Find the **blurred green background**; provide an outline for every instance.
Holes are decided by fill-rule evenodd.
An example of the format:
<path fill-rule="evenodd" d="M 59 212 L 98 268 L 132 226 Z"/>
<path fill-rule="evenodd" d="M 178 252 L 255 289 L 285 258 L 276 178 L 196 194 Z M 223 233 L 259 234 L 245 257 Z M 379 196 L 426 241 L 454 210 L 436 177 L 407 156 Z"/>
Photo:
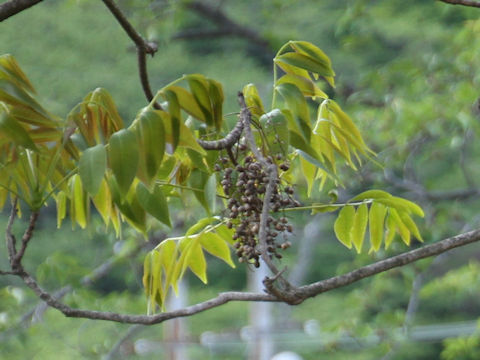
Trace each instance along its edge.
<path fill-rule="evenodd" d="M 325 89 L 344 107 L 364 133 L 366 141 L 379 155 L 383 168 L 367 163 L 358 174 L 344 173 L 346 188 L 339 190 L 341 198 L 371 188 L 382 188 L 422 204 L 427 215 L 420 230 L 429 243 L 478 227 L 480 162 L 478 98 L 480 94 L 480 9 L 446 5 L 437 1 L 293 0 L 204 1 L 254 33 L 268 45 L 261 45 L 241 36 L 181 38 L 182 31 L 212 31 L 218 29 L 218 23 L 188 6 L 188 2 L 171 0 L 143 1 L 117 1 L 140 32 L 160 45 L 158 53 L 147 62 L 153 90 L 186 73 L 202 73 L 223 83 L 226 99 L 226 113 L 238 111 L 235 93 L 253 81 L 268 104 L 272 83 L 272 58 L 276 50 L 287 40 L 309 40 L 323 49 L 330 57 L 338 77 L 336 89 Z M 295 308 L 274 304 L 267 335 L 259 333 L 274 347 L 273 353 L 288 350 L 298 353 L 303 359 L 480 359 L 480 334 L 476 324 L 480 313 L 480 245 L 470 246 L 371 278 L 309 300 Z M 13 54 L 36 88 L 46 108 L 63 118 L 92 89 L 103 86 L 111 93 L 126 123 L 147 103 L 138 80 L 135 48 L 100 0 L 49 0 L 0 23 L 0 52 Z M 16 278 L 0 277 L 0 359 L 179 359 L 249 359 L 249 304 L 232 303 L 181 321 L 183 356 L 175 353 L 174 329 L 168 323 L 146 328 L 80 319 L 68 319 L 56 311 L 37 308 L 38 300 Z M 53 292 L 67 285 L 65 301 L 76 307 L 122 312 L 145 313 L 146 305 L 141 284 L 143 253 L 167 235 L 167 229 L 157 228 L 147 242 L 127 230 L 120 241 L 99 225 L 84 231 L 72 230 L 67 222 L 57 231 L 53 204 L 42 213 L 39 229 L 25 259 L 27 268 L 35 273 L 43 287 Z M 297 281 L 306 282 L 330 277 L 408 249 L 399 243 L 377 254 L 356 255 L 334 240 L 331 215 L 296 214 L 294 244 L 285 261 Z M 222 291 L 246 289 L 249 270 L 239 265 L 234 271 L 212 258 L 209 264 L 209 286 L 189 277 L 185 285 L 188 303 L 203 301 Z M 178 209 L 175 232 L 181 233 L 199 207 L 193 203 L 191 208 Z M 111 260 L 111 269 L 86 287 L 84 276 Z M 6 210 L 0 216 L 0 228 L 6 228 Z M 313 197 L 326 199 L 326 191 L 314 191 Z M 7 256 L 1 256 L 0 268 L 6 269 Z M 304 183 L 297 186 L 300 198 L 304 197 Z M 14 230 L 22 231 L 21 221 Z M 0 254 L 6 254 L 2 241 Z"/>

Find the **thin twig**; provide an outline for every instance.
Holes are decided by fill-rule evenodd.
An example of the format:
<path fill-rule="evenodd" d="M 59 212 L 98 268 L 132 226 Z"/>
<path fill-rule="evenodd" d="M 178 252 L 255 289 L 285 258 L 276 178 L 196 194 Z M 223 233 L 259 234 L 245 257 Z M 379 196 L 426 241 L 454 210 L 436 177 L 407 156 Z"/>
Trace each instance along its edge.
<path fill-rule="evenodd" d="M 11 0 L 7 1 L 0 5 L 0 22 L 25 10 L 41 2 L 43 0 Z"/>
<path fill-rule="evenodd" d="M 18 271 L 6 271 L 0 270 L 0 275 L 17 275 L 19 274 Z"/>
<path fill-rule="evenodd" d="M 439 0 L 439 1 L 453 5 L 460 5 L 469 7 L 473 7 L 480 8 L 480 1 L 466 0 Z"/>
<path fill-rule="evenodd" d="M 134 28 L 120 9 L 114 2 L 113 0 L 102 0 L 103 2 L 113 15 L 125 31 L 130 38 L 135 44 L 137 51 L 139 75 L 143 91 L 146 97 L 149 102 L 153 99 L 153 95 L 148 77 L 146 59 L 147 54 L 153 55 L 157 52 L 158 48 L 156 44 L 145 40 Z M 158 103 L 154 103 L 154 107 L 157 109 L 163 109 Z"/>
<path fill-rule="evenodd" d="M 11 265 L 13 264 L 13 259 L 15 258 L 16 254 L 16 240 L 15 236 L 12 232 L 12 230 L 13 224 L 17 215 L 17 205 L 18 199 L 15 197 L 11 205 L 12 206 L 6 229 L 6 245 L 8 253 L 9 260 Z"/>
<path fill-rule="evenodd" d="M 270 53 L 272 50 L 270 43 L 258 33 L 250 27 L 242 25 L 232 19 L 222 10 L 220 6 L 215 6 L 210 5 L 204 1 L 192 1 L 187 3 L 186 7 L 192 11 L 209 20 L 218 28 L 214 29 L 187 29 L 174 34 L 172 38 L 177 39 L 215 38 L 229 36 L 234 36 L 249 40 L 250 43 L 253 43 L 261 47 Z"/>
<path fill-rule="evenodd" d="M 28 244 L 32 237 L 34 228 L 39 215 L 39 211 L 34 211 L 30 216 L 29 225 L 24 234 L 22 238 L 21 248 L 20 249 L 14 258 L 14 262 L 16 263 L 20 263 L 24 255 L 27 248 Z"/>

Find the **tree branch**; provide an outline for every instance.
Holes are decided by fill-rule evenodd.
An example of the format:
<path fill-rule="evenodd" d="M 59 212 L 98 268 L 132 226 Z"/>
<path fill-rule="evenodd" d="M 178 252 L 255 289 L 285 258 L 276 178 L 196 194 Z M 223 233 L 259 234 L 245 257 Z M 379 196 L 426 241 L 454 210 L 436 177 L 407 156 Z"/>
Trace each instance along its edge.
<path fill-rule="evenodd" d="M 439 0 L 439 1 L 453 5 L 460 5 L 469 7 L 473 7 L 480 8 L 480 1 L 466 0 Z"/>
<path fill-rule="evenodd" d="M 476 188 L 457 189 L 445 191 L 427 191 L 422 185 L 415 182 L 397 177 L 391 170 L 386 169 L 384 172 L 384 176 L 385 180 L 394 186 L 404 190 L 410 191 L 422 198 L 432 201 L 441 201 L 464 200 L 472 199 L 480 195 L 480 189 Z"/>
<path fill-rule="evenodd" d="M 438 242 L 389 258 L 355 270 L 343 275 L 337 276 L 305 286 L 299 287 L 297 296 L 307 298 L 315 296 L 324 292 L 351 284 L 360 280 L 389 270 L 398 267 L 432 256 L 438 255 L 454 248 L 476 242 L 480 240 L 480 229 L 454 236 Z"/>
<path fill-rule="evenodd" d="M 43 0 L 9 0 L 0 5 L 0 22 L 25 10 L 41 2 Z"/>
<path fill-rule="evenodd" d="M 236 124 L 234 128 L 223 138 L 218 140 L 212 140 L 212 141 L 197 139 L 198 144 L 206 150 L 220 150 L 229 148 L 235 144 L 239 139 L 242 133 L 244 127 L 244 123 L 240 118 Z"/>
<path fill-rule="evenodd" d="M 148 77 L 146 59 L 147 54 L 153 55 L 157 52 L 158 48 L 156 44 L 146 41 L 135 29 L 130 23 L 117 5 L 111 0 L 102 0 L 103 2 L 113 15 L 125 31 L 130 38 L 135 44 L 137 51 L 139 75 L 143 91 L 148 101 L 153 100 L 153 95 Z M 162 109 L 158 103 L 154 103 L 154 107 L 157 109 Z"/>
<path fill-rule="evenodd" d="M 22 238 L 22 242 L 21 247 L 17 254 L 15 255 L 14 260 L 14 264 L 20 264 L 21 261 L 24 255 L 27 248 L 28 244 L 31 239 L 33 235 L 33 231 L 35 227 L 37 219 L 38 219 L 39 213 L 37 210 L 30 215 L 29 225 L 24 234 Z"/>
<path fill-rule="evenodd" d="M 194 29 L 186 30 L 175 35 L 174 38 L 188 38 L 233 35 L 247 39 L 263 48 L 267 49 L 271 51 L 270 43 L 249 27 L 241 25 L 231 19 L 223 12 L 219 6 L 215 7 L 206 3 L 205 1 L 191 1 L 185 6 L 189 9 L 208 19 L 219 27 L 216 31 L 200 30 L 198 31 Z"/>
<path fill-rule="evenodd" d="M 42 289 L 33 277 L 27 273 L 20 262 L 10 275 L 14 273 L 21 278 L 24 282 L 36 295 L 50 306 L 60 311 L 68 317 L 95 319 L 124 323 L 151 325 L 163 322 L 170 319 L 189 316 L 217 307 L 232 301 L 273 301 L 278 302 L 282 301 L 292 304 L 299 304 L 308 298 L 313 297 L 324 292 L 349 285 L 363 279 L 425 258 L 443 253 L 451 249 L 469 244 L 480 240 L 480 229 L 472 231 L 449 238 L 436 243 L 389 258 L 355 270 L 351 272 L 297 288 L 289 288 L 279 291 L 279 295 L 260 293 L 232 292 L 221 293 L 216 297 L 206 301 L 174 311 L 153 315 L 135 315 L 77 309 L 72 308 L 62 303 L 54 296 Z M 30 227 L 26 232 L 33 235 L 34 221 Z M 17 215 L 13 211 L 8 222 L 13 222 L 13 218 Z"/>

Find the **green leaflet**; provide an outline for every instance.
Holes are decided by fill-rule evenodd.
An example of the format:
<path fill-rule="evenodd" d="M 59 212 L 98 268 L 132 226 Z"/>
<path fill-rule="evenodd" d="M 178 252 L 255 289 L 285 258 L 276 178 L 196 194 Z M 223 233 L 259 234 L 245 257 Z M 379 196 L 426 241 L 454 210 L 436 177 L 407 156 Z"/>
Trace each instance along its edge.
<path fill-rule="evenodd" d="M 203 75 L 193 74 L 187 76 L 187 80 L 192 94 L 197 102 L 203 114 L 205 119 L 208 126 L 214 126 L 215 122 L 214 122 L 212 106 L 210 99 L 209 89 L 209 85 L 206 79 Z"/>
<path fill-rule="evenodd" d="M 261 99 L 258 93 L 258 91 L 254 84 L 248 84 L 243 87 L 243 92 L 245 99 L 245 101 L 253 116 L 261 117 L 265 112 L 263 104 Z"/>
<path fill-rule="evenodd" d="M 223 122 L 223 106 L 224 98 L 223 89 L 221 83 L 211 79 L 208 79 L 209 87 L 209 94 L 211 102 L 212 111 L 212 115 L 216 129 L 217 131 L 221 129 Z"/>
<path fill-rule="evenodd" d="M 331 61 L 329 57 L 320 49 L 311 43 L 306 41 L 290 41 L 289 44 L 295 51 L 306 55 L 318 62 L 324 64 L 325 67 L 331 67 Z"/>
<path fill-rule="evenodd" d="M 407 213 L 403 212 L 399 212 L 399 216 L 405 226 L 410 232 L 416 238 L 423 243 L 423 239 L 415 223 Z"/>
<path fill-rule="evenodd" d="M 274 61 L 278 66 L 282 67 L 283 64 L 291 65 L 308 71 L 321 76 L 334 76 L 335 74 L 330 66 L 327 65 L 322 61 L 317 58 L 312 57 L 303 53 L 288 52 L 281 55 L 275 57 Z"/>
<path fill-rule="evenodd" d="M 340 127 L 344 129 L 354 137 L 361 145 L 361 147 L 373 153 L 365 144 L 360 132 L 354 123 L 350 118 L 340 107 L 335 101 L 329 100 L 328 106 L 331 110 L 336 116 L 339 121 Z"/>
<path fill-rule="evenodd" d="M 180 140 L 180 136 L 181 132 L 180 128 L 183 123 L 181 116 L 181 110 L 176 94 L 167 90 L 163 93 L 168 102 L 168 108 L 167 108 L 169 116 L 169 128 L 167 124 L 163 124 L 165 125 L 166 134 L 168 134 L 172 137 L 170 143 L 172 144 L 173 150 L 175 150 Z M 168 132 L 167 128 L 170 130 Z"/>
<path fill-rule="evenodd" d="M 371 246 L 374 251 L 378 251 L 381 245 L 383 239 L 384 229 L 384 222 L 386 214 L 387 208 L 383 205 L 377 202 L 373 202 L 370 208 L 369 219 L 369 224 L 370 240 Z"/>
<path fill-rule="evenodd" d="M 221 224 L 221 225 L 216 226 L 215 231 L 225 242 L 231 245 L 232 245 L 236 242 L 233 239 L 234 230 L 233 229 L 229 229 L 225 224 Z"/>
<path fill-rule="evenodd" d="M 300 157 L 301 166 L 303 175 L 305 178 L 307 182 L 307 197 L 309 197 L 310 198 L 313 185 L 313 184 L 315 180 L 317 169 L 317 167 L 308 161 L 303 157 Z"/>
<path fill-rule="evenodd" d="M 198 120 L 206 123 L 206 118 L 195 98 L 190 92 L 183 88 L 179 86 L 169 86 L 166 90 L 173 92 L 176 96 L 181 107 L 189 114 Z"/>
<path fill-rule="evenodd" d="M 203 190 L 206 188 L 208 180 L 210 178 L 208 174 L 197 169 L 193 169 L 188 179 L 189 186 L 194 189 L 198 189 Z M 199 202 L 205 209 L 209 215 L 211 211 L 209 202 L 206 197 L 205 191 L 193 191 L 194 195 Z"/>
<path fill-rule="evenodd" d="M 162 118 L 159 111 L 151 108 L 145 108 L 139 115 L 135 121 L 138 142 L 139 144 L 140 168 L 145 175 L 148 184 L 155 177 L 163 159 L 165 148 L 165 131 Z"/>
<path fill-rule="evenodd" d="M 319 97 L 320 98 L 326 99 L 328 98 L 327 94 L 322 91 L 313 81 L 308 78 L 299 75 L 287 73 L 279 79 L 276 83 L 277 85 L 285 83 L 290 83 L 294 85 L 301 91 L 304 96 L 315 98 Z"/>
<path fill-rule="evenodd" d="M 205 200 L 208 206 L 208 209 L 210 209 L 211 213 L 215 213 L 216 211 L 217 195 L 216 196 L 217 184 L 216 174 L 211 174 L 205 184 L 204 188 L 204 192 Z"/>
<path fill-rule="evenodd" d="M 207 217 L 201 219 L 187 230 L 185 236 L 187 237 L 192 235 L 200 231 L 205 228 L 209 225 L 219 220 L 218 217 Z"/>
<path fill-rule="evenodd" d="M 199 241 L 203 248 L 211 254 L 219 258 L 225 262 L 233 268 L 235 268 L 235 265 L 232 260 L 231 256 L 231 252 L 229 247 L 224 239 L 219 235 L 215 233 L 211 232 L 201 233 Z"/>
<path fill-rule="evenodd" d="M 354 224 L 355 210 L 353 206 L 347 205 L 342 208 L 334 224 L 334 229 L 337 239 L 345 246 L 350 249 L 352 246 L 352 229 Z"/>
<path fill-rule="evenodd" d="M 112 199 L 110 190 L 107 184 L 107 181 L 103 178 L 99 186 L 97 193 L 92 198 L 93 204 L 94 202 L 95 207 L 101 216 L 106 226 L 108 226 L 112 218 L 111 213 L 112 215 Z"/>
<path fill-rule="evenodd" d="M 358 207 L 353 221 L 352 234 L 352 241 L 358 254 L 361 253 L 367 226 L 368 222 L 368 207 L 365 202 Z"/>
<path fill-rule="evenodd" d="M 79 173 L 85 188 L 90 195 L 94 196 L 97 194 L 105 172 L 107 163 L 106 156 L 106 151 L 103 144 L 99 144 L 95 146 L 87 149 L 82 154 L 79 161 Z"/>
<path fill-rule="evenodd" d="M 389 212 L 389 213 L 392 218 L 401 237 L 403 242 L 408 246 L 410 245 L 411 235 L 409 230 L 405 225 L 401 219 L 398 213 L 395 209 L 391 208 L 390 207 Z"/>
<path fill-rule="evenodd" d="M 18 86 L 24 88 L 30 92 L 35 93 L 33 86 L 28 79 L 13 56 L 9 54 L 4 55 L 0 56 L 0 70 L 3 74 L 2 78 L 3 77 L 12 79 L 16 82 Z"/>
<path fill-rule="evenodd" d="M 179 132 L 177 141 L 177 145 L 184 147 L 189 148 L 206 157 L 206 152 L 197 142 L 193 134 L 189 128 L 181 121 L 179 124 Z M 160 114 L 164 119 L 164 124 L 166 137 L 166 141 L 173 145 L 174 139 L 176 135 L 172 132 L 172 121 L 170 121 L 171 116 L 167 113 L 162 111 Z"/>
<path fill-rule="evenodd" d="M 2 107 L 0 107 L 0 139 L 5 136 L 9 140 L 25 148 L 33 150 L 38 152 L 38 149 L 30 136 L 23 126 L 14 118 Z"/>
<path fill-rule="evenodd" d="M 164 301 L 171 286 L 176 293 L 178 290 L 178 283 L 185 273 L 188 268 L 203 282 L 207 283 L 207 265 L 205 257 L 204 250 L 221 259 L 233 268 L 235 266 L 231 258 L 230 248 L 228 244 L 232 234 L 232 230 L 228 228 L 223 224 L 210 225 L 214 222 L 219 221 L 217 217 L 201 219 L 189 229 L 184 237 L 167 239 L 163 241 L 153 250 L 146 257 L 144 263 L 145 272 L 143 281 L 147 297 L 151 302 L 154 298 L 156 303 L 164 310 Z M 161 287 L 155 284 L 157 277 L 163 279 Z M 153 252 L 158 252 L 159 256 L 152 256 Z"/>
<path fill-rule="evenodd" d="M 108 91 L 102 88 L 96 88 L 90 95 L 90 100 L 100 105 L 102 109 L 106 110 L 106 114 L 102 117 L 100 122 L 103 132 L 106 142 L 112 134 L 117 131 L 124 127 L 123 121 L 120 116 L 118 112 L 117 108 L 111 96 Z"/>
<path fill-rule="evenodd" d="M 87 222 L 87 211 L 88 213 L 86 197 L 83 188 L 80 176 L 78 174 L 74 174 L 70 180 L 70 214 L 72 221 L 72 225 L 74 221 L 83 229 L 86 228 Z"/>
<path fill-rule="evenodd" d="M 332 179 L 336 181 L 340 181 L 336 175 L 331 173 L 326 169 L 324 165 L 315 158 L 311 156 L 310 155 L 310 154 L 305 152 L 301 150 L 297 150 L 297 153 L 304 159 L 321 170 Z"/>
<path fill-rule="evenodd" d="M 385 227 L 386 227 L 385 238 L 385 249 L 388 249 L 395 237 L 396 231 L 396 223 L 394 217 L 392 217 L 391 212 L 392 209 L 389 209 Z"/>
<path fill-rule="evenodd" d="M 350 201 L 358 201 L 368 199 L 390 198 L 392 195 L 384 191 L 380 190 L 370 190 L 363 192 L 360 194 L 351 199 Z"/>
<path fill-rule="evenodd" d="M 135 133 L 127 129 L 122 129 L 111 136 L 109 144 L 109 164 L 114 174 L 120 190 L 123 194 L 127 192 L 137 172 L 139 157 L 138 145 Z"/>
<path fill-rule="evenodd" d="M 171 227 L 171 223 L 169 213 L 168 204 L 165 196 L 160 185 L 155 185 L 151 193 L 143 183 L 139 182 L 136 187 L 136 195 L 139 202 L 143 209 L 148 213 L 153 216 L 160 221 L 170 227 Z"/>
<path fill-rule="evenodd" d="M 310 141 L 311 132 L 310 121 L 310 116 L 308 106 L 305 98 L 302 93 L 298 88 L 298 87 L 291 83 L 283 83 L 275 86 L 275 91 L 277 91 L 284 99 L 289 109 L 294 116 L 295 120 L 300 131 L 302 136 L 308 141 Z"/>
<path fill-rule="evenodd" d="M 136 195 L 136 185 L 139 181 L 137 179 L 126 194 L 122 194 L 119 189 L 119 186 L 114 176 L 107 177 L 112 199 L 118 209 L 128 222 L 142 234 L 146 234 L 146 212 L 140 204 Z M 115 218 L 112 212 L 112 220 Z"/>
<path fill-rule="evenodd" d="M 275 109 L 270 112 L 265 114 L 260 117 L 260 124 L 261 124 L 272 156 L 276 154 L 280 154 L 283 156 L 287 156 L 290 139 L 288 128 L 288 122 L 282 111 Z"/>
<path fill-rule="evenodd" d="M 55 199 L 57 211 L 57 228 L 61 227 L 62 222 L 66 215 L 67 201 L 67 197 L 64 191 L 61 191 L 56 194 Z"/>
<path fill-rule="evenodd" d="M 188 252 L 186 256 L 185 262 L 185 266 L 188 266 L 195 275 L 205 284 L 207 283 L 207 276 L 206 272 L 207 268 L 206 260 L 201 246 L 198 240 L 199 239 L 195 239 L 191 247 L 189 247 Z"/>

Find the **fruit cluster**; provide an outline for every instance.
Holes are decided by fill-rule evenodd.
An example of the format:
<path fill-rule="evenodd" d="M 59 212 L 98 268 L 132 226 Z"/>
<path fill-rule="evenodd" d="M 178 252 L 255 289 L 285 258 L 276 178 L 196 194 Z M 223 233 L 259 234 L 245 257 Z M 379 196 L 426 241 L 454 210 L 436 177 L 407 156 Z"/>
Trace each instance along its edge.
<path fill-rule="evenodd" d="M 264 198 L 269 178 L 262 166 L 253 155 L 245 155 L 240 165 L 232 165 L 228 158 L 221 158 L 220 162 L 223 166 L 223 178 L 221 182 L 224 192 L 229 198 L 227 206 L 228 210 L 227 216 L 228 220 L 227 227 L 236 229 L 234 235 L 236 252 L 240 262 L 252 263 L 255 267 L 259 267 L 260 252 L 257 247 L 261 216 Z M 291 245 L 287 240 L 281 244 L 277 244 L 275 240 L 281 234 L 292 231 L 292 227 L 285 216 L 279 216 L 275 214 L 287 207 L 295 207 L 300 205 L 293 197 L 294 189 L 290 186 L 282 186 L 280 179 L 276 179 L 270 201 L 270 207 L 271 211 L 268 219 L 266 232 L 267 254 L 271 257 L 282 258 L 282 255 L 278 253 L 278 249 L 286 249 Z M 283 171 L 288 170 L 288 164 L 284 162 L 278 166 Z M 266 159 L 270 164 L 274 163 L 272 158 Z"/>

